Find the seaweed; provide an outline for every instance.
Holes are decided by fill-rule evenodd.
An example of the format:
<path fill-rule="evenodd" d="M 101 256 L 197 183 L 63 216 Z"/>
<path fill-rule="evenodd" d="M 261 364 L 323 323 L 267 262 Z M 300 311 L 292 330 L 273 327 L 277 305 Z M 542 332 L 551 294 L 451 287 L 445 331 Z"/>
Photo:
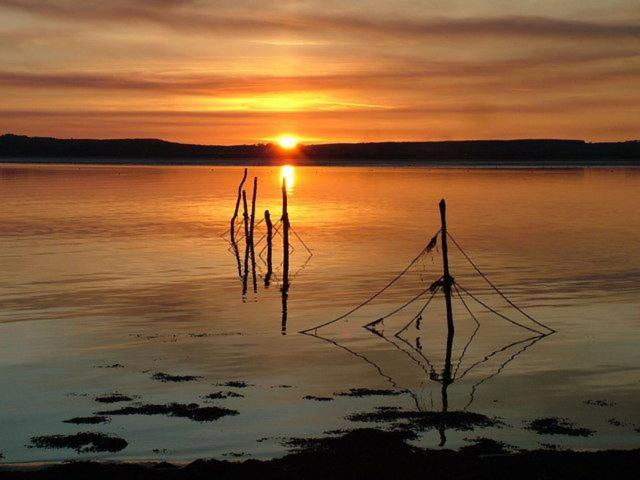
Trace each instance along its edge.
<path fill-rule="evenodd" d="M 203 422 L 208 422 L 217 420 L 225 416 L 231 416 L 240 414 L 237 410 L 214 406 L 201 407 L 195 403 L 187 404 L 172 403 L 168 404 L 148 404 L 126 407 L 119 409 L 107 411 L 97 412 L 98 415 L 164 415 L 168 416 L 188 418 L 194 421 Z"/>
<path fill-rule="evenodd" d="M 234 381 L 221 382 L 214 384 L 217 386 L 221 386 L 235 388 L 245 388 L 249 387 L 253 385 L 241 380 L 232 380 Z"/>
<path fill-rule="evenodd" d="M 392 452 L 401 450 L 406 452 L 417 451 L 417 448 L 407 445 L 406 440 L 415 438 L 409 432 L 396 430 L 392 431 L 384 431 L 376 429 L 365 428 L 365 429 L 350 430 L 345 433 L 336 436 L 317 438 L 290 438 L 282 443 L 294 451 L 307 453 L 330 453 L 340 451 L 343 455 L 347 455 L 351 452 L 364 449 L 373 448 L 377 445 L 384 444 L 387 448 L 387 454 L 392 454 Z"/>
<path fill-rule="evenodd" d="M 592 406 L 605 407 L 611 407 L 616 405 L 616 402 L 605 400 L 596 400 L 590 399 L 582 402 L 584 404 Z"/>
<path fill-rule="evenodd" d="M 378 389 L 360 388 L 352 388 L 345 392 L 339 392 L 334 394 L 337 396 L 361 397 L 370 396 L 397 396 L 407 392 L 404 390 Z"/>
<path fill-rule="evenodd" d="M 98 396 L 94 398 L 95 401 L 101 403 L 105 403 L 109 404 L 114 403 L 134 401 L 134 397 L 132 397 L 118 393 L 114 393 L 112 394 L 107 394 Z"/>
<path fill-rule="evenodd" d="M 153 374 L 151 378 L 158 381 L 165 382 L 186 382 L 198 380 L 204 377 L 200 376 L 188 375 L 173 375 L 162 372 L 158 372 Z"/>
<path fill-rule="evenodd" d="M 593 430 L 577 427 L 566 419 L 555 417 L 546 417 L 533 420 L 526 425 L 527 429 L 539 434 L 553 435 L 560 434 L 558 435 L 581 436 L 586 437 L 591 436 L 595 433 Z"/>
<path fill-rule="evenodd" d="M 224 391 L 218 391 L 205 395 L 203 398 L 211 400 L 223 399 L 232 398 L 244 398 L 244 395 L 241 394 L 236 392 L 230 391 L 222 392 Z"/>
<path fill-rule="evenodd" d="M 93 415 L 95 416 L 83 417 L 76 417 L 63 421 L 63 423 L 78 424 L 99 424 L 106 423 L 110 422 L 110 418 L 105 416 Z"/>
<path fill-rule="evenodd" d="M 610 424 L 617 427 L 623 427 L 629 425 L 627 422 L 624 422 L 619 420 L 615 418 L 610 418 L 606 421 Z"/>
<path fill-rule="evenodd" d="M 378 407 L 374 412 L 362 412 L 349 415 L 347 419 L 354 422 L 395 423 L 396 428 L 406 429 L 416 431 L 424 431 L 434 429 L 450 429 L 462 431 L 472 430 L 477 427 L 498 427 L 503 425 L 502 421 L 495 417 L 489 417 L 479 413 L 460 411 L 442 412 L 404 411 L 391 407 Z"/>
<path fill-rule="evenodd" d="M 303 399 L 308 400 L 312 400 L 322 402 L 327 402 L 332 401 L 335 399 L 332 397 L 327 397 L 319 396 L 307 395 L 303 397 Z"/>
<path fill-rule="evenodd" d="M 464 440 L 471 443 L 471 445 L 466 445 L 460 448 L 459 452 L 464 454 L 479 455 L 500 455 L 510 453 L 514 448 L 514 447 L 503 442 L 484 437 L 478 437 L 474 438 L 465 438 Z"/>
<path fill-rule="evenodd" d="M 79 453 L 96 452 L 117 452 L 122 450 L 128 446 L 128 442 L 119 437 L 93 432 L 81 432 L 76 434 L 64 435 L 48 435 L 32 437 L 31 440 L 33 447 L 39 448 L 52 449 L 70 448 L 75 450 Z"/>

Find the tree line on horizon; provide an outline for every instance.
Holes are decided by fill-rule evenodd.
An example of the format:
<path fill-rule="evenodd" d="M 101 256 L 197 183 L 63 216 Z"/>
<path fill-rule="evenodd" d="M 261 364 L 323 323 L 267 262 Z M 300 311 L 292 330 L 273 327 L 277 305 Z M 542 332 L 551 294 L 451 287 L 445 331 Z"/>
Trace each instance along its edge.
<path fill-rule="evenodd" d="M 354 161 L 391 161 L 395 160 L 414 161 L 460 160 L 464 161 L 485 160 L 604 160 L 640 161 L 640 141 L 610 142 L 587 142 L 580 140 L 534 139 L 512 140 L 478 140 L 409 142 L 346 143 L 299 145 L 294 151 L 284 151 L 275 144 L 234 145 L 230 146 L 184 144 L 155 139 L 63 139 L 5 134 L 0 137 L 0 157 L 20 159 L 24 158 L 63 159 L 111 159 L 116 160 L 133 159 L 146 160 L 163 159 L 232 160 L 236 159 L 257 160 L 272 160 L 286 158 L 313 161 L 345 160 Z"/>

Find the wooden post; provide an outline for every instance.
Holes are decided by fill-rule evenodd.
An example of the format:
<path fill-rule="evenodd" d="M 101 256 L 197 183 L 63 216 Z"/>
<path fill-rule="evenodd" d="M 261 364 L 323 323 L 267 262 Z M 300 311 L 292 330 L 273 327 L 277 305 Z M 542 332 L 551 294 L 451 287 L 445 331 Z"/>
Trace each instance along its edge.
<path fill-rule="evenodd" d="M 244 265 L 243 280 L 243 297 L 246 296 L 247 291 L 248 269 L 249 253 L 250 255 L 249 246 L 249 219 L 247 203 L 246 197 L 246 193 L 243 189 L 242 194 L 242 198 L 244 211 L 243 215 L 244 225 L 245 247 Z"/>
<path fill-rule="evenodd" d="M 273 271 L 272 266 L 272 247 L 273 231 L 273 227 L 269 210 L 266 210 L 264 214 L 265 221 L 267 230 L 266 236 L 267 248 L 267 272 L 265 276 L 265 287 L 269 288 L 270 284 L 270 279 L 272 275 Z"/>
<path fill-rule="evenodd" d="M 256 266 L 255 258 L 254 237 L 255 218 L 255 214 L 257 191 L 257 185 L 258 179 L 254 176 L 253 189 L 251 210 L 250 223 L 250 233 L 249 244 L 251 260 L 252 268 L 252 273 L 253 287 L 254 293 L 257 293 Z"/>
<path fill-rule="evenodd" d="M 454 333 L 454 325 L 452 308 L 451 303 L 451 288 L 453 281 L 449 271 L 447 236 L 446 211 L 446 204 L 444 199 L 442 199 L 439 204 L 441 219 L 441 244 L 443 259 L 443 273 L 442 284 L 445 297 L 448 330 Z"/>
<path fill-rule="evenodd" d="M 235 243 L 235 224 L 238 214 L 238 212 L 242 195 L 242 189 L 247 176 L 248 171 L 245 167 L 243 177 L 239 185 L 238 189 L 238 193 L 235 206 L 234 213 L 231 219 L 230 224 L 230 237 L 231 243 Z"/>
<path fill-rule="evenodd" d="M 290 226 L 288 214 L 288 202 L 286 186 L 286 178 L 283 178 L 282 183 L 282 213 L 283 235 L 283 271 L 282 294 L 282 334 L 286 336 L 287 318 L 287 307 L 289 284 L 289 232 Z"/>

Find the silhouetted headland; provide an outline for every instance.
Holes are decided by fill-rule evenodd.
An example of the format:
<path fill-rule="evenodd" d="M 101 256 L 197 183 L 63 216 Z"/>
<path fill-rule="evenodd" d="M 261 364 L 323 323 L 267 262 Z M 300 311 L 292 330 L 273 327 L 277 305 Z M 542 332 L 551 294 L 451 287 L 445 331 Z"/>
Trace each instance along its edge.
<path fill-rule="evenodd" d="M 424 142 L 342 143 L 331 144 L 301 145 L 294 151 L 286 152 L 273 144 L 235 145 L 231 146 L 182 144 L 155 139 L 61 139 L 46 137 L 33 137 L 5 134 L 0 137 L 0 161 L 11 162 L 133 164 L 205 165 L 212 164 L 242 164 L 267 165 L 290 158 L 304 164 L 318 165 L 365 164 L 387 165 L 402 164 L 449 165 L 572 165 L 640 165 L 640 141 L 590 143 L 580 140 L 527 139 L 519 140 L 479 140 Z"/>

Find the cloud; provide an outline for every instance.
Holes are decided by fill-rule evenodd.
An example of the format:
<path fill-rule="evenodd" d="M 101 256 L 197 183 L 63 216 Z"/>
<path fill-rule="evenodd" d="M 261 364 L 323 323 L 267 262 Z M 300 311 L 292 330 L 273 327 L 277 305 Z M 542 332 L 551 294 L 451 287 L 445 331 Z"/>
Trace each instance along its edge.
<path fill-rule="evenodd" d="M 157 25 L 184 33 L 236 34 L 245 33 L 253 36 L 285 34 L 305 37 L 366 36 L 370 38 L 397 40 L 416 40 L 432 38 L 463 38 L 467 39 L 492 37 L 505 38 L 549 38 L 575 40 L 640 40 L 640 24 L 633 22 L 600 22 L 553 18 L 542 16 L 506 16 L 467 18 L 381 18 L 364 15 L 332 15 L 306 12 L 298 13 L 294 10 L 273 10 L 238 8 L 233 10 L 214 4 L 207 6 L 194 1 L 163 0 L 159 2 L 147 0 L 113 0 L 109 2 L 85 0 L 81 2 L 66 0 L 0 0 L 0 7 L 17 10 L 44 17 L 68 21 L 127 24 L 142 23 Z"/>
<path fill-rule="evenodd" d="M 480 90 L 485 86 L 489 88 L 533 88 L 567 84 L 572 81 L 579 81 L 581 86 L 614 80 L 637 81 L 640 77 L 639 51 L 617 51 L 542 54 L 527 58 L 488 62 L 435 61 L 413 57 L 381 57 L 375 67 L 368 70 L 329 74 L 271 75 L 252 73 L 231 75 L 190 73 L 186 74 L 171 74 L 130 70 L 119 73 L 71 71 L 45 73 L 41 72 L 0 70 L 0 86 L 36 89 L 111 91 L 128 91 L 199 96 L 263 95 L 302 92 L 340 91 L 365 92 L 375 91 L 398 92 L 403 88 L 410 87 L 417 91 L 428 86 L 439 91 L 452 91 L 457 87 L 472 86 Z"/>

